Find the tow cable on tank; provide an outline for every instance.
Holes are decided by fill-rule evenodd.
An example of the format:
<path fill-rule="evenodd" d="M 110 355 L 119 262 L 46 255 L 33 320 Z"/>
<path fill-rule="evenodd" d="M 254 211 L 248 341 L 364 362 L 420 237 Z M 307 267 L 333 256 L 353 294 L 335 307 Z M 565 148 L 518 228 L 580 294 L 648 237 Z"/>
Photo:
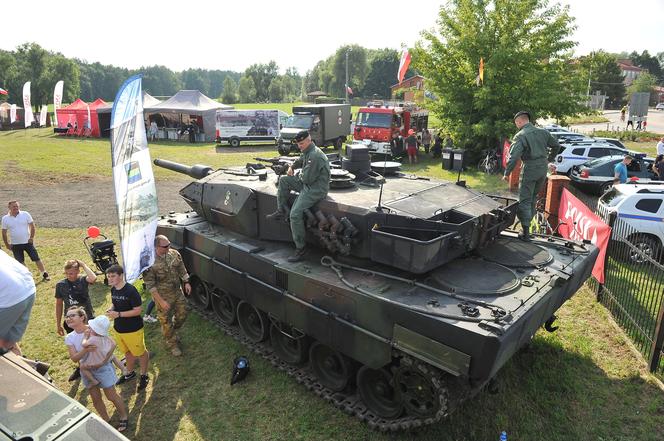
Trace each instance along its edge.
<path fill-rule="evenodd" d="M 321 265 L 332 269 L 346 286 L 368 296 L 379 298 L 383 301 L 405 308 L 418 313 L 444 318 L 463 321 L 475 322 L 480 323 L 488 319 L 480 317 L 480 312 L 478 306 L 485 308 L 491 311 L 491 320 L 500 323 L 506 323 L 511 321 L 512 315 L 502 307 L 435 288 L 412 279 L 403 278 L 390 274 L 380 272 L 365 268 L 352 266 L 336 261 L 330 256 L 323 256 L 321 259 Z M 379 296 L 374 293 L 363 288 L 358 284 L 354 284 L 345 278 L 342 269 L 347 269 L 370 275 L 378 276 L 390 279 L 431 291 L 437 294 L 453 298 L 464 302 L 457 305 L 461 310 L 464 315 L 448 314 L 432 311 L 427 311 L 417 308 Z M 430 301 L 429 306 L 436 305 Z M 475 305 L 470 307 L 469 303 Z"/>

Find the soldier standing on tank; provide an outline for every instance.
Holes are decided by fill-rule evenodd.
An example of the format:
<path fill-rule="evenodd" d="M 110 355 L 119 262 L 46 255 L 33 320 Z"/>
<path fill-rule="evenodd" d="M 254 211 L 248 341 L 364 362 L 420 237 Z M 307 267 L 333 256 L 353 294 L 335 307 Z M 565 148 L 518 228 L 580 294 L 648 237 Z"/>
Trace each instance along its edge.
<path fill-rule="evenodd" d="M 535 212 L 535 206 L 538 194 L 546 180 L 548 165 L 558 153 L 560 146 L 557 140 L 549 131 L 533 126 L 530 122 L 530 114 L 525 111 L 520 111 L 514 117 L 514 122 L 519 131 L 515 136 L 509 152 L 510 156 L 502 179 L 507 180 L 519 159 L 523 160 L 523 166 L 521 170 L 519 190 L 519 203 L 517 215 L 524 231 L 519 235 L 520 239 L 526 241 L 530 240 L 530 224 Z"/>
<path fill-rule="evenodd" d="M 182 355 L 177 332 L 186 319 L 186 306 L 184 296 L 191 294 L 191 286 L 189 280 L 189 276 L 179 252 L 170 248 L 171 244 L 168 238 L 162 235 L 157 235 L 154 242 L 155 246 L 155 263 L 142 274 L 147 289 L 151 294 L 157 306 L 157 314 L 166 343 L 174 356 Z M 184 294 L 182 289 L 184 283 Z"/>
<path fill-rule="evenodd" d="M 287 261 L 294 262 L 302 260 L 306 254 L 304 215 L 304 210 L 312 207 L 327 196 L 329 190 L 330 174 L 330 166 L 327 156 L 312 141 L 308 131 L 302 130 L 294 138 L 302 155 L 288 168 L 287 176 L 281 176 L 279 180 L 277 199 L 277 211 L 267 216 L 268 220 L 282 220 L 288 211 L 287 203 L 291 189 L 300 193 L 290 209 L 290 223 L 292 235 L 296 248 L 295 254 L 289 257 Z M 298 176 L 294 176 L 294 171 L 297 167 L 302 169 Z"/>

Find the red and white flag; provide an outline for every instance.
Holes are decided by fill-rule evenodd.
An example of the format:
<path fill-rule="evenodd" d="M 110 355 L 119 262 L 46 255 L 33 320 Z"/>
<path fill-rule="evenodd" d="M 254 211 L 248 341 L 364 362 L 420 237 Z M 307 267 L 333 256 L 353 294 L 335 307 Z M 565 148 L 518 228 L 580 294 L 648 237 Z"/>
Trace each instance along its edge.
<path fill-rule="evenodd" d="M 407 48 L 402 52 L 398 73 L 398 80 L 400 84 L 403 80 L 410 64 L 411 60 L 411 56 Z"/>
<path fill-rule="evenodd" d="M 54 122 L 56 127 L 58 127 L 57 110 L 61 108 L 62 99 L 63 95 L 63 81 L 61 80 L 56 83 L 54 90 Z"/>
<path fill-rule="evenodd" d="M 24 84 L 23 91 L 24 117 L 24 122 L 26 128 L 30 126 L 34 120 L 34 118 L 31 106 L 31 93 L 30 88 L 31 82 L 27 82 Z"/>
<path fill-rule="evenodd" d="M 0 94 L 4 95 L 8 95 L 8 91 L 2 88 L 0 88 Z"/>

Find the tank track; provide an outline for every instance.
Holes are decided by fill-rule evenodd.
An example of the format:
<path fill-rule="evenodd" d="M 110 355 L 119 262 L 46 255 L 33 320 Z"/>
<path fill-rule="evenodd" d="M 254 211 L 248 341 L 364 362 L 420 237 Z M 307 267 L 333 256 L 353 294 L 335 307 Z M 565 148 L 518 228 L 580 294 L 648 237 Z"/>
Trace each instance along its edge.
<path fill-rule="evenodd" d="M 294 366 L 285 362 L 278 357 L 267 342 L 256 343 L 247 338 L 237 326 L 230 326 L 221 321 L 213 310 L 204 309 L 189 297 L 187 307 L 214 324 L 227 335 L 230 336 L 281 371 L 285 372 L 308 390 L 347 414 L 355 417 L 366 424 L 373 430 L 384 432 L 395 432 L 416 429 L 436 423 L 449 414 L 448 398 L 449 391 L 440 373 L 436 372 L 435 368 L 419 363 L 411 357 L 399 351 L 395 351 L 394 356 L 402 359 L 404 365 L 411 367 L 417 365 L 421 372 L 431 377 L 432 383 L 437 390 L 440 407 L 434 416 L 425 418 L 414 416 L 406 416 L 394 419 L 385 419 L 373 414 L 365 405 L 358 393 L 336 392 L 322 386 L 306 364 L 302 366 Z"/>

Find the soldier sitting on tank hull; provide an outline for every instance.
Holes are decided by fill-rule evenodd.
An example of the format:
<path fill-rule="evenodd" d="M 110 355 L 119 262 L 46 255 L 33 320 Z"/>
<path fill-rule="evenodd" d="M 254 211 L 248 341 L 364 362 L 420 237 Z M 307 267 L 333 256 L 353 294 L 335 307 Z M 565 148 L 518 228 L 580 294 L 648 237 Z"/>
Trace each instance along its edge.
<path fill-rule="evenodd" d="M 296 253 L 287 259 L 291 262 L 296 262 L 302 260 L 306 253 L 304 210 L 312 207 L 327 196 L 329 190 L 330 174 L 330 167 L 327 156 L 313 143 L 308 131 L 302 130 L 294 138 L 302 155 L 288 168 L 287 176 L 281 176 L 279 180 L 277 199 L 277 211 L 267 216 L 267 220 L 280 220 L 285 218 L 288 212 L 293 240 L 296 247 Z M 289 210 L 287 204 L 291 189 L 300 193 Z M 296 177 L 293 171 L 301 167 L 301 171 Z"/>

